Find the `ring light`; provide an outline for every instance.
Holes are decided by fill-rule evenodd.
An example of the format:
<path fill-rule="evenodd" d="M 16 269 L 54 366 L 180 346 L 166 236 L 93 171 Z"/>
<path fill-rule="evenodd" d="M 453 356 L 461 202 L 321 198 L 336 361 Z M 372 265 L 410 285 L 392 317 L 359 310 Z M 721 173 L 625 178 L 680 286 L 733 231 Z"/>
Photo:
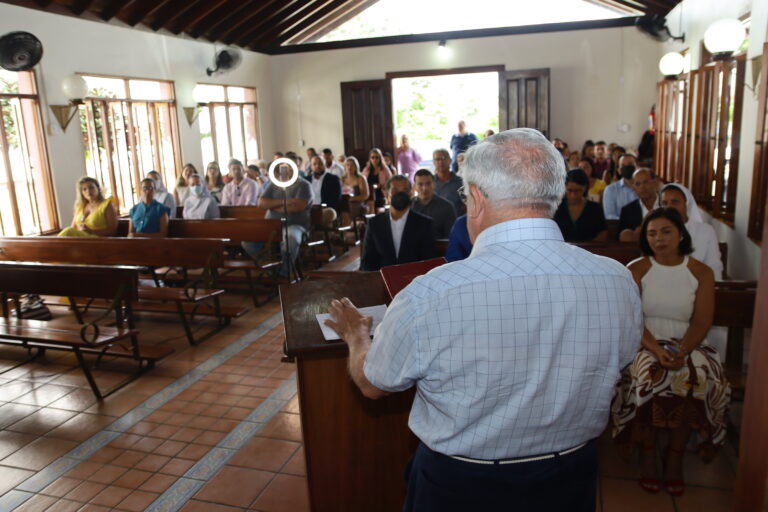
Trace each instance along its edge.
<path fill-rule="evenodd" d="M 275 160 L 271 163 L 268 171 L 268 175 L 272 183 L 281 188 L 288 188 L 296 182 L 299 176 L 298 168 L 295 162 L 288 158 L 280 158 Z M 283 164 L 286 164 L 290 166 L 293 171 L 292 177 L 285 181 L 279 180 L 276 175 L 276 170 L 278 166 Z"/>

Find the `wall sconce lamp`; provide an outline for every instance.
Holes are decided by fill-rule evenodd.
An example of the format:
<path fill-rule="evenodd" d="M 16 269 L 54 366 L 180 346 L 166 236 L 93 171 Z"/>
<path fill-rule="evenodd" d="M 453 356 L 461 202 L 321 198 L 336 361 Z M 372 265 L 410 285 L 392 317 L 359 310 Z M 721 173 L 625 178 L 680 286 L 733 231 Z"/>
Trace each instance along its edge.
<path fill-rule="evenodd" d="M 680 53 L 674 52 L 669 52 L 662 57 L 659 62 L 659 69 L 666 79 L 674 79 L 684 71 L 685 59 Z"/>
<path fill-rule="evenodd" d="M 707 50 L 712 54 L 712 58 L 716 60 L 727 60 L 740 48 L 746 37 L 746 30 L 739 19 L 730 18 L 714 21 L 706 30 L 704 36 L 704 44 Z"/>
<path fill-rule="evenodd" d="M 84 103 L 83 98 L 87 97 L 88 87 L 86 82 L 80 75 L 70 75 L 63 80 L 62 85 L 62 90 L 67 98 L 69 98 L 69 103 L 65 105 L 49 105 L 61 128 L 64 132 L 74 117 L 78 110 L 78 106 Z"/>
<path fill-rule="evenodd" d="M 183 107 L 184 114 L 189 126 L 191 126 L 197 119 L 202 108 L 208 104 L 205 103 L 198 103 L 195 107 Z"/>

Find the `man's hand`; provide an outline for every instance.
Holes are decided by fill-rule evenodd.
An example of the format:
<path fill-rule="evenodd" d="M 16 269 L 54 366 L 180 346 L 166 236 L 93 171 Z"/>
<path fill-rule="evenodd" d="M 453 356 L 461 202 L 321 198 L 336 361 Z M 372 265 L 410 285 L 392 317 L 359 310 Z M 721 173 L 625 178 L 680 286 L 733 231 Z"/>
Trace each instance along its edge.
<path fill-rule="evenodd" d="M 347 297 L 340 300 L 332 300 L 329 309 L 332 319 L 325 320 L 325 324 L 334 329 L 346 343 L 358 345 L 363 343 L 370 338 L 370 330 L 373 318 L 369 316 L 363 316 Z"/>
<path fill-rule="evenodd" d="M 366 377 L 363 369 L 366 357 L 371 346 L 370 335 L 370 330 L 372 323 L 372 317 L 362 315 L 347 297 L 340 300 L 332 300 L 328 311 L 333 319 L 325 320 L 325 324 L 334 329 L 349 346 L 349 359 L 348 368 L 351 377 L 365 397 L 377 399 L 387 395 L 387 392 L 374 386 Z"/>

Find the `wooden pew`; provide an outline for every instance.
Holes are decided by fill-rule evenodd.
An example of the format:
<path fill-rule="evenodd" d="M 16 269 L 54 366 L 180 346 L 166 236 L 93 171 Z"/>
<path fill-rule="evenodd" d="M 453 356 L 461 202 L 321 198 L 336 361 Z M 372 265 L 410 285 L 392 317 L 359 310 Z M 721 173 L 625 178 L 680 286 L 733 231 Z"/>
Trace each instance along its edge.
<path fill-rule="evenodd" d="M 257 220 L 225 219 L 199 220 L 170 219 L 168 227 L 168 237 L 188 239 L 195 238 L 215 238 L 224 240 L 225 245 L 238 248 L 243 241 L 265 242 L 265 254 L 257 262 L 251 258 L 224 258 L 219 266 L 225 274 L 241 270 L 245 273 L 255 306 L 259 306 L 268 300 L 277 295 L 277 282 L 269 272 L 281 264 L 280 258 L 271 258 L 267 253 L 271 242 L 282 242 L 282 221 L 275 219 L 263 219 Z M 118 236 L 126 236 L 128 231 L 128 221 L 121 218 L 118 223 Z M 262 302 L 258 301 L 262 291 L 257 285 L 257 281 L 267 284 L 267 298 Z"/>
<path fill-rule="evenodd" d="M 629 243 L 625 242 L 607 241 L 603 242 L 570 242 L 574 245 L 582 248 L 592 253 L 614 259 L 625 265 L 638 258 L 642 255 L 640 251 L 639 244 L 633 242 Z"/>
<path fill-rule="evenodd" d="M 744 330 L 752 327 L 757 289 L 757 281 L 720 281 L 715 283 L 715 310 L 713 322 L 713 326 L 722 326 L 728 328 L 727 348 L 724 364 L 726 375 L 733 389 L 738 392 L 743 392 L 747 380 L 743 370 L 743 354 Z"/>
<path fill-rule="evenodd" d="M 243 220 L 263 220 L 266 216 L 267 210 L 254 206 L 219 206 L 221 218 L 229 218 Z M 178 219 L 183 219 L 183 206 L 177 206 L 176 217 Z"/>
<path fill-rule="evenodd" d="M 178 314 L 188 340 L 192 344 L 196 343 L 186 315 L 217 316 L 221 326 L 227 325 L 232 318 L 242 315 L 246 311 L 241 308 L 223 308 L 219 302 L 219 297 L 225 290 L 214 288 L 216 279 L 216 269 L 222 266 L 225 242 L 219 239 L 176 240 L 172 239 L 153 239 L 42 237 L 0 237 L 0 260 L 11 261 L 35 261 L 48 263 L 134 265 L 153 268 L 162 267 L 205 268 L 203 278 L 190 284 L 183 288 L 142 286 L 138 288 L 138 300 L 133 307 L 134 311 L 158 312 L 172 312 Z M 85 302 L 86 307 L 105 307 L 104 303 Z M 73 309 L 79 314 L 77 304 L 73 301 Z M 205 305 L 210 300 L 212 305 Z"/>
<path fill-rule="evenodd" d="M 0 343 L 38 350 L 34 358 L 42 355 L 46 349 L 73 351 L 95 397 L 101 399 L 133 380 L 145 370 L 154 366 L 155 362 L 173 352 L 173 348 L 160 346 L 139 346 L 131 312 L 131 305 L 138 297 L 138 268 L 126 266 L 57 265 L 36 263 L 1 261 L 0 266 L 0 293 L 3 299 L 3 316 L 0 320 Z M 98 318 L 85 324 L 69 326 L 59 324 L 51 325 L 45 321 L 11 318 L 6 294 L 21 294 L 25 293 L 71 297 L 75 295 L 109 301 L 110 307 Z M 105 393 L 101 392 L 91 372 L 91 368 L 84 357 L 85 353 L 98 355 L 97 363 L 104 355 L 134 359 L 139 363 L 139 372 Z M 111 317 L 114 311 L 117 327 L 100 326 L 101 321 Z M 129 347 L 123 347 L 117 343 L 129 339 Z M 18 300 L 15 312 L 19 313 Z"/>

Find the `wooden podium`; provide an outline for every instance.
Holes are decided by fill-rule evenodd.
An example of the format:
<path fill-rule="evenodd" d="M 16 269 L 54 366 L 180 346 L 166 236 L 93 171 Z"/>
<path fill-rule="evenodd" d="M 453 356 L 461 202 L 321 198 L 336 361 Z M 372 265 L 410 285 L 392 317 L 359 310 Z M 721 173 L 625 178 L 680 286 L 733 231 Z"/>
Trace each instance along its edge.
<path fill-rule="evenodd" d="M 404 470 L 419 441 L 406 426 L 414 394 L 413 389 L 377 400 L 366 399 L 350 379 L 347 369 L 348 349 L 343 341 L 325 342 L 315 315 L 327 312 L 331 300 L 347 296 L 358 307 L 372 306 L 390 302 L 380 273 L 334 272 L 332 279 L 318 279 L 279 287 L 286 337 L 285 355 L 296 359 L 298 374 L 298 388 L 311 508 L 313 512 L 401 511 L 405 495 Z"/>

